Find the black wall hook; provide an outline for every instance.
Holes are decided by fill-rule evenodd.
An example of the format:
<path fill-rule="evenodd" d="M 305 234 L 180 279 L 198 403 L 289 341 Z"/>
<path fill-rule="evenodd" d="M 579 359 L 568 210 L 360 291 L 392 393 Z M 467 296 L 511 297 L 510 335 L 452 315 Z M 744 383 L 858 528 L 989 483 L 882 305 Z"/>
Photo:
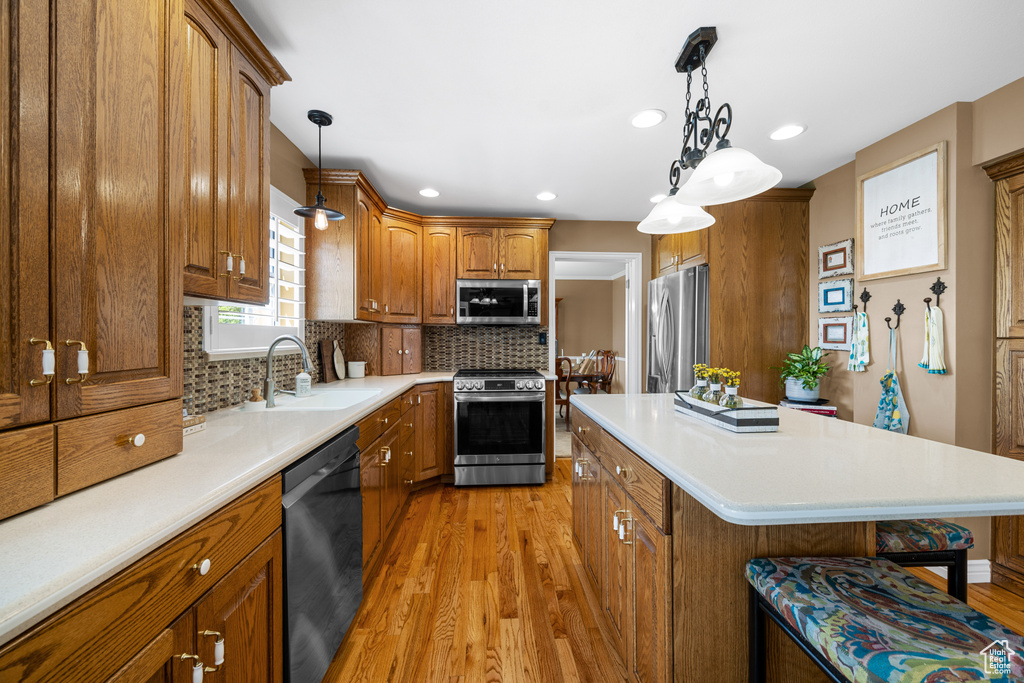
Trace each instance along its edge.
<path fill-rule="evenodd" d="M 885 321 L 889 330 L 897 330 L 900 324 L 900 318 L 905 311 L 905 307 L 899 299 L 898 299 L 892 310 L 896 317 L 896 326 L 892 327 L 890 323 L 892 319 L 886 316 Z"/>
<path fill-rule="evenodd" d="M 864 308 L 864 312 L 867 313 L 867 304 L 871 297 L 871 295 L 865 287 L 863 291 L 859 296 L 860 301 L 863 302 Z M 858 307 L 855 303 L 853 306 L 854 311 L 857 311 Z"/>
<path fill-rule="evenodd" d="M 930 289 L 935 295 L 936 308 L 940 305 L 940 300 L 941 294 L 945 292 L 948 286 L 939 278 L 937 278 L 936 282 L 931 285 Z M 931 302 L 931 298 L 929 297 L 924 299 L 929 311 L 931 308 L 930 304 Z"/>

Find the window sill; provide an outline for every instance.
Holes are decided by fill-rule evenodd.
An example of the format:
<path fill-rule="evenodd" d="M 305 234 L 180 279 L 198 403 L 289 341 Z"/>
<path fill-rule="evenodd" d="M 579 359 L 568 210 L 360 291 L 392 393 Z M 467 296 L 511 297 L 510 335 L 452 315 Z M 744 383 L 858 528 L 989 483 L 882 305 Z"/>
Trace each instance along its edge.
<path fill-rule="evenodd" d="M 208 362 L 217 362 L 229 360 L 266 357 L 268 349 L 264 348 L 249 348 L 227 349 L 212 351 L 204 351 L 204 356 Z M 285 355 L 301 354 L 300 350 L 292 344 L 288 346 L 278 346 L 274 351 L 274 357 Z"/>

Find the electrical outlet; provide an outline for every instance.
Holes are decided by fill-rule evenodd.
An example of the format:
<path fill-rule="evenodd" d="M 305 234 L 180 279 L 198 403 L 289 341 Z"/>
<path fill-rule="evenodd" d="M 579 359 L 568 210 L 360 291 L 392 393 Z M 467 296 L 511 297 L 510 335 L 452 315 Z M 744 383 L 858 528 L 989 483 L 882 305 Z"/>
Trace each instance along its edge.
<path fill-rule="evenodd" d="M 542 345 L 546 345 L 547 343 L 547 333 L 541 332 L 543 333 L 539 333 L 539 344 Z"/>

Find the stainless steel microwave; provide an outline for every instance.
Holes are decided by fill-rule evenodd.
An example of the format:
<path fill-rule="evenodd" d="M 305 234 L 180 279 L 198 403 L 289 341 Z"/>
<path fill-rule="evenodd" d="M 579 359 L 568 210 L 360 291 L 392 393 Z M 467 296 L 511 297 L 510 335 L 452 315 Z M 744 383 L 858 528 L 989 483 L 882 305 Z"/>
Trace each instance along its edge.
<path fill-rule="evenodd" d="M 468 325 L 540 325 L 541 285 L 540 280 L 466 280 L 458 279 L 457 284 L 457 308 L 456 323 Z"/>

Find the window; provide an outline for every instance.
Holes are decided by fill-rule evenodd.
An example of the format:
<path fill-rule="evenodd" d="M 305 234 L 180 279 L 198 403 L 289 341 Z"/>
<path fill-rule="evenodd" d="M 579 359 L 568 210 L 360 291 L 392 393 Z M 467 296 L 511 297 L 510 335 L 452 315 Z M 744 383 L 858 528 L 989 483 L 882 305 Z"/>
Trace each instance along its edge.
<path fill-rule="evenodd" d="M 291 334 L 304 339 L 305 305 L 305 249 L 304 220 L 294 215 L 294 211 L 299 205 L 275 188 L 271 187 L 269 235 L 269 304 L 262 306 L 226 302 L 206 307 L 204 314 L 204 348 L 209 355 L 220 358 L 263 354 L 274 339 L 283 334 Z M 287 345 L 284 350 L 298 352 L 294 345 Z"/>

